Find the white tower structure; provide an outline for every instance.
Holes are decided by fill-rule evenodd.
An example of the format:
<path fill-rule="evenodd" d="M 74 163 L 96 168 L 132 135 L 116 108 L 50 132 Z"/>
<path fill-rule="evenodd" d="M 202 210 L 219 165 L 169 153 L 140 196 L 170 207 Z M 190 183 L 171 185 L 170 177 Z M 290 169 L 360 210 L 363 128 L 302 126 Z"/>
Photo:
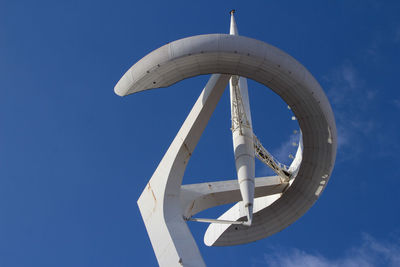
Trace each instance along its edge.
<path fill-rule="evenodd" d="M 253 210 L 254 190 L 255 184 L 254 180 L 255 176 L 255 157 L 253 139 L 253 133 L 247 84 L 247 79 L 233 74 L 230 79 L 230 91 L 231 111 L 232 127 L 233 147 L 237 172 L 237 176 L 243 201 L 242 202 L 247 218 L 246 225 L 250 226 L 252 221 Z M 231 16 L 230 35 L 238 35 L 238 31 L 234 16 L 234 9 L 231 12 Z"/>
<path fill-rule="evenodd" d="M 204 238 L 205 244 L 209 246 L 225 246 L 247 243 L 267 237 L 284 229 L 304 214 L 318 198 L 328 181 L 333 168 L 336 155 L 336 128 L 333 113 L 327 98 L 319 84 L 303 65 L 284 52 L 263 42 L 238 35 L 234 16 L 232 11 L 230 34 L 213 34 L 194 36 L 171 42 L 155 50 L 140 60 L 127 71 L 114 88 L 117 95 L 124 96 L 149 89 L 167 87 L 184 79 L 204 74 L 212 74 L 209 80 L 138 200 L 138 205 L 155 253 L 160 266 L 206 266 L 187 224 L 187 220 L 210 223 Z M 201 135 L 221 96 L 228 83 L 230 88 L 233 148 L 238 179 L 224 181 L 182 185 L 182 181 L 185 169 Z M 252 79 L 266 86 L 279 95 L 291 108 L 299 123 L 301 130 L 297 152 L 292 164 L 288 167 L 278 162 L 261 144 L 253 132 L 246 78 Z M 237 203 L 216 219 L 193 218 L 193 216 L 203 210 L 228 203 Z M 273 176 L 255 178 L 254 164 L 255 156 L 270 167 L 277 175 Z"/>

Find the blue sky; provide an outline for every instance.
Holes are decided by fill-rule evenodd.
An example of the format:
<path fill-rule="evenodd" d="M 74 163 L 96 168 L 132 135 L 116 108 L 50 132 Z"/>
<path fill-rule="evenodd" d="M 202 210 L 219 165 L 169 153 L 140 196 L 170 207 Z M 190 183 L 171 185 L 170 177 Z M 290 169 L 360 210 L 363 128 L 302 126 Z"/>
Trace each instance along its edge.
<path fill-rule="evenodd" d="M 399 65 L 400 51 L 400 3 L 396 1 L 255 1 L 248 3 L 241 1 L 220 2 L 216 1 L 0 1 L 0 266 L 156 266 L 156 260 L 137 206 L 136 201 L 209 77 L 205 76 L 188 79 L 167 89 L 153 90 L 122 98 L 114 94 L 113 87 L 127 69 L 146 54 L 168 42 L 193 35 L 211 33 L 227 33 L 229 29 L 229 9 L 237 9 L 236 19 L 240 34 L 267 42 L 280 48 L 299 60 L 319 81 L 331 102 L 336 118 L 339 140 L 336 164 L 329 184 L 317 203 L 300 219 L 287 229 L 264 240 L 240 246 L 216 248 L 205 247 L 202 241 L 207 224 L 189 223 L 207 265 L 252 266 L 400 266 L 400 177 L 398 170 L 400 115 Z M 193 155 L 184 178 L 185 183 L 230 179 L 235 177 L 230 130 L 229 96 L 226 91 Z M 255 82 L 248 83 L 255 132 L 265 146 L 282 161 L 288 161 L 293 130 L 299 129 L 290 112 L 280 98 Z M 256 171 L 258 175 L 267 175 L 267 170 L 259 164 Z M 224 207 L 208 213 L 217 217 Z"/>

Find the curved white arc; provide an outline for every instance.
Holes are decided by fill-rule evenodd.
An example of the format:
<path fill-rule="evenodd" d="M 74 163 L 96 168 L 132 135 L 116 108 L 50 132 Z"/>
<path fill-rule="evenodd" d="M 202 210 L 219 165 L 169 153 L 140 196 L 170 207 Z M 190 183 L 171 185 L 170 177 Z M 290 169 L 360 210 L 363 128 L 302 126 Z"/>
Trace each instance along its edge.
<path fill-rule="evenodd" d="M 294 158 L 288 170 L 292 175 L 291 176 L 290 184 L 292 184 L 293 181 L 297 175 L 302 161 L 303 151 L 303 137 L 301 132 L 300 130 L 299 138 L 299 142 L 297 150 Z"/>
<path fill-rule="evenodd" d="M 207 229 L 204 236 L 204 241 L 205 245 L 210 246 L 218 246 L 242 244 L 248 243 L 255 240 L 247 240 L 247 237 L 243 235 L 242 230 L 245 228 L 234 227 L 236 235 L 238 235 L 241 241 L 230 244 L 231 243 L 227 243 L 223 245 L 220 244 L 220 239 L 223 238 L 224 233 L 232 227 L 229 225 L 224 225 L 213 223 L 211 223 Z M 261 196 L 256 197 L 254 200 L 254 208 L 253 206 L 254 217 L 257 217 L 259 212 L 269 206 L 273 203 L 280 198 L 282 192 L 277 192 L 276 194 L 272 194 Z M 219 217 L 218 216 L 218 220 L 239 221 L 243 220 L 246 216 L 243 207 L 242 203 L 238 202 Z"/>
<path fill-rule="evenodd" d="M 184 38 L 165 45 L 148 54 L 131 67 L 121 78 L 113 89 L 117 95 L 124 96 L 146 90 L 151 89 L 166 87 L 184 79 L 204 74 L 219 73 L 243 76 L 264 84 L 281 96 L 283 90 L 278 89 L 280 82 L 293 84 L 292 91 L 300 86 L 308 94 L 313 94 L 312 98 L 318 101 L 324 115 L 334 124 L 334 118 L 329 101 L 318 83 L 313 77 L 302 65 L 289 55 L 277 48 L 262 41 L 242 36 L 235 36 L 227 34 L 205 34 Z M 296 111 L 300 105 L 294 98 L 282 97 L 289 104 L 296 115 Z M 331 129 L 332 140 L 336 140 L 336 126 Z M 300 117 L 296 116 L 300 121 Z"/>
<path fill-rule="evenodd" d="M 121 79 L 116 87 L 116 92 L 121 95 L 125 95 L 149 89 L 168 86 L 183 79 L 207 73 L 222 73 L 247 77 L 265 85 L 281 96 L 284 101 L 291 107 L 298 121 L 303 134 L 303 159 L 298 174 L 291 187 L 274 203 L 254 217 L 252 226 L 245 230 L 240 235 L 236 235 L 234 228 L 229 227 L 214 245 L 238 244 L 244 241 L 249 242 L 263 238 L 279 231 L 291 224 L 308 210 L 318 198 L 326 185 L 334 165 L 336 153 L 336 127 L 331 107 L 321 87 L 311 74 L 297 61 L 282 51 L 263 42 L 241 36 L 233 36 L 225 34 L 211 34 L 191 37 L 179 40 L 166 45 L 154 51 L 135 64 Z"/>

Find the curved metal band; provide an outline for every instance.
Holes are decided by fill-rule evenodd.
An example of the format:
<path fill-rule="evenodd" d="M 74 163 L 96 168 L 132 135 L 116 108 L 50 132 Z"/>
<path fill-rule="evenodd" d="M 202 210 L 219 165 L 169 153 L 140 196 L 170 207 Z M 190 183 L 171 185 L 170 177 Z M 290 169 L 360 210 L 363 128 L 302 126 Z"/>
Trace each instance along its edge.
<path fill-rule="evenodd" d="M 336 155 L 336 127 L 332 110 L 327 98 L 319 84 L 303 65 L 287 54 L 277 48 L 260 41 L 246 37 L 223 34 L 211 34 L 190 37 L 178 40 L 163 46 L 147 55 L 128 70 L 115 87 L 115 91 L 118 95 L 122 96 L 154 88 L 167 87 L 181 80 L 198 75 L 214 73 L 237 75 L 252 79 L 268 87 L 280 96 L 291 108 L 298 120 L 303 136 L 303 160 L 297 176 L 291 187 L 274 203 L 256 214 L 251 227 L 231 225 L 212 245 L 220 246 L 244 243 L 243 236 L 246 242 L 262 239 L 287 227 L 300 217 L 311 207 L 325 187 L 333 168 Z"/>

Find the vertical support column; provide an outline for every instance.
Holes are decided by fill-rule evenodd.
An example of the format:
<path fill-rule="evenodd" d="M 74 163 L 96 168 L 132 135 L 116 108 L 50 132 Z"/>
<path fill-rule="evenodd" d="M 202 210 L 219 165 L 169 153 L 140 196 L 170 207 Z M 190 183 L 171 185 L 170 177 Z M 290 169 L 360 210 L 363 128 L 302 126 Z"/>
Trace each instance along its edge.
<path fill-rule="evenodd" d="M 248 94 L 247 80 L 244 77 L 232 76 L 230 80 L 231 113 L 232 123 L 232 131 L 233 145 L 237 175 L 243 202 L 244 210 L 247 216 L 248 221 L 245 225 L 250 226 L 252 221 L 254 195 L 255 157 L 253 141 L 253 134 L 249 101 Z M 239 35 L 234 17 L 234 9 L 231 12 L 231 16 L 230 35 Z"/>

